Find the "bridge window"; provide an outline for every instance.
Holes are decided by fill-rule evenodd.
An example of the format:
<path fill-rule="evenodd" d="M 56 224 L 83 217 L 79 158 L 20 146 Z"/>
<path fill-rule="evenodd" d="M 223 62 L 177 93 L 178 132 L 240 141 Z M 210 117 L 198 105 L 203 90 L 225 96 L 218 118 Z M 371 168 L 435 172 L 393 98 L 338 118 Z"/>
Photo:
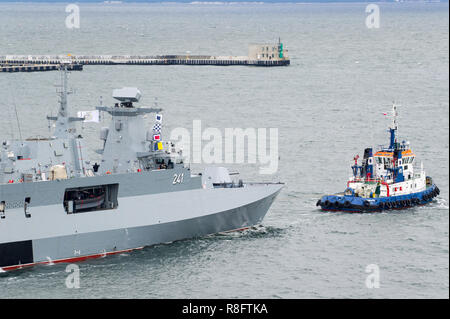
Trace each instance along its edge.
<path fill-rule="evenodd" d="M 88 212 L 93 211 L 117 209 L 118 205 L 118 190 L 119 184 L 110 184 L 108 185 L 100 185 L 77 188 L 69 189 L 65 191 L 63 206 L 67 214 Z"/>
<path fill-rule="evenodd" d="M 164 159 L 156 158 L 155 161 L 156 168 L 161 169 L 173 169 L 174 167 L 174 162 L 170 159 L 168 159 L 167 164 Z"/>

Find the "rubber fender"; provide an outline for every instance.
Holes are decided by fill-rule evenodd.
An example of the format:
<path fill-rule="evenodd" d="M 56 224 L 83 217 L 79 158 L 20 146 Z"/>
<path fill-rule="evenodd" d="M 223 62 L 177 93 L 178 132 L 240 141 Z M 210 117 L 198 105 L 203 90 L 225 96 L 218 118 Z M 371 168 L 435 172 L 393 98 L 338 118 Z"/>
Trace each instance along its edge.
<path fill-rule="evenodd" d="M 316 204 L 316 206 L 320 206 L 321 204 L 321 200 L 319 199 Z"/>
<path fill-rule="evenodd" d="M 344 207 L 348 208 L 349 207 L 351 206 L 350 200 L 349 202 L 348 200 L 344 202 Z"/>
<path fill-rule="evenodd" d="M 368 201 L 366 199 L 364 202 L 364 206 L 368 207 L 370 205 Z"/>

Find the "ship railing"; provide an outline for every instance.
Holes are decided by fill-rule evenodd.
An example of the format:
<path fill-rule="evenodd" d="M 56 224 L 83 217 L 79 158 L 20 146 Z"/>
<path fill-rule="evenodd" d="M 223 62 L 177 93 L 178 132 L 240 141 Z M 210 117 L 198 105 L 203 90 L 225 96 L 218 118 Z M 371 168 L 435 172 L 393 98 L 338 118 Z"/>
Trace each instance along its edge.
<path fill-rule="evenodd" d="M 388 185 L 387 180 L 380 178 L 356 178 L 352 180 L 349 180 L 347 183 L 347 188 L 349 188 L 351 182 L 352 183 L 356 183 L 360 182 L 365 183 L 377 184 L 379 183 L 385 186 L 386 186 L 387 197 L 389 197 L 390 192 L 389 187 L 389 183 Z"/>
<path fill-rule="evenodd" d="M 385 179 L 381 178 L 370 178 L 360 177 L 356 177 L 354 178 L 349 180 L 349 182 L 366 182 L 375 183 L 385 181 Z"/>

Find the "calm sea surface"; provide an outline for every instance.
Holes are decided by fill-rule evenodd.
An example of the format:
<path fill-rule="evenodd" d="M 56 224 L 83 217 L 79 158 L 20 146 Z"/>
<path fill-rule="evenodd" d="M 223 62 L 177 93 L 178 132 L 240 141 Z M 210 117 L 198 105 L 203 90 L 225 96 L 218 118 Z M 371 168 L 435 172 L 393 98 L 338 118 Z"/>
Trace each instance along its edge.
<path fill-rule="evenodd" d="M 279 169 L 275 175 L 259 175 L 259 164 L 227 165 L 247 181 L 281 181 L 287 184 L 269 211 L 262 225 L 249 231 L 189 240 L 146 248 L 141 251 L 80 263 L 81 289 L 66 289 L 66 265 L 41 266 L 0 275 L 0 297 L 16 298 L 234 298 L 449 298 L 449 27 L 448 4 L 380 4 L 380 29 L 368 29 L 365 25 L 365 4 L 201 5 L 179 4 L 117 4 L 80 4 L 81 29 L 68 30 L 65 26 L 65 4 L 1 4 L 0 8 L 0 54 L 186 54 L 247 55 L 248 43 L 276 42 L 280 36 L 291 58 L 291 66 L 276 68 L 188 66 L 85 66 L 84 71 L 71 73 L 70 84 L 77 92 L 69 98 L 73 111 L 94 109 L 102 95 L 104 103 L 112 103 L 111 89 L 126 86 L 137 86 L 143 93 L 143 105 L 153 105 L 155 96 L 163 109 L 166 133 L 176 127 L 192 128 L 192 120 L 201 119 L 203 127 L 279 128 Z M 389 111 L 393 99 L 400 104 L 399 134 L 409 141 L 414 151 L 441 190 L 441 194 L 432 204 L 399 212 L 364 214 L 323 213 L 314 206 L 322 194 L 344 190 L 352 158 L 366 147 L 388 143 L 388 120 L 382 113 Z M 0 139 L 20 138 L 14 110 L 16 104 L 23 137 L 49 134 L 46 114 L 56 111 L 57 103 L 54 84 L 59 80 L 56 72 L 0 74 Z M 84 124 L 84 134 L 91 149 L 91 159 L 99 159 L 94 150 L 101 147 L 96 124 Z M 368 264 L 377 264 L 380 270 L 380 289 L 368 289 L 365 284 Z M 203 165 L 193 165 L 193 171 L 199 171 Z"/>

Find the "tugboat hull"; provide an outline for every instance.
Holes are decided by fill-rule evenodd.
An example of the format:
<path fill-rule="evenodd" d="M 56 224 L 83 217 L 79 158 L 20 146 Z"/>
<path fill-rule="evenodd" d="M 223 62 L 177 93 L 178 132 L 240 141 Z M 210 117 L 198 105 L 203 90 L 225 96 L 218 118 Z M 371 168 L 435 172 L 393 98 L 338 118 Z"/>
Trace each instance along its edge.
<path fill-rule="evenodd" d="M 363 212 L 371 212 L 388 210 L 393 209 L 402 209 L 425 204 L 431 202 L 433 198 L 439 195 L 440 191 L 438 187 L 434 184 L 423 190 L 425 191 L 404 195 L 376 198 L 364 198 L 351 195 L 350 196 L 344 195 L 341 196 L 337 195 L 327 195 L 322 197 L 316 204 L 316 206 L 320 206 L 322 210 L 329 211 Z"/>

